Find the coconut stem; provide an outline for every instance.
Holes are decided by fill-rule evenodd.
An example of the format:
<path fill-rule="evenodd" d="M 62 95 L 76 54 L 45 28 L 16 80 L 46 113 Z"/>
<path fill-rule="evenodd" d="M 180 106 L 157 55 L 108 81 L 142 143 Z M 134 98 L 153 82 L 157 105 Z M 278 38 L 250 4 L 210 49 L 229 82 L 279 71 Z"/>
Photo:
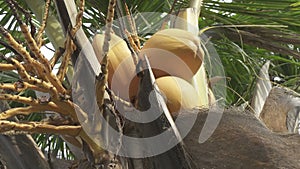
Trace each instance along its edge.
<path fill-rule="evenodd" d="M 103 52 L 103 59 L 101 63 L 101 73 L 97 78 L 96 86 L 97 98 L 97 103 L 100 110 L 102 109 L 102 106 L 104 102 L 105 84 L 107 83 L 108 75 L 108 56 L 109 46 L 109 42 L 111 39 L 112 24 L 114 16 L 114 9 L 116 4 L 116 0 L 110 0 L 108 8 L 108 12 L 106 22 L 106 28 L 104 38 L 104 42 L 102 50 Z"/>
<path fill-rule="evenodd" d="M 195 9 L 197 12 L 197 16 L 199 16 L 201 11 L 201 7 L 203 2 L 203 0 L 191 0 L 189 5 L 190 7 Z"/>

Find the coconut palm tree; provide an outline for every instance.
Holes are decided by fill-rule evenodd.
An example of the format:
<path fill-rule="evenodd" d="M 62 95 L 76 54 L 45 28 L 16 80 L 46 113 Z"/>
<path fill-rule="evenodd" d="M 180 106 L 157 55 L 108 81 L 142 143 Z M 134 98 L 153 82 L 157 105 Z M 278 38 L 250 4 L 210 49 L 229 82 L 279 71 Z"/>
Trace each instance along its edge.
<path fill-rule="evenodd" d="M 286 87 L 299 93 L 299 65 L 300 23 L 298 16 L 300 5 L 296 0 L 275 1 L 251 0 L 204 0 L 144 1 L 140 0 L 80 1 L 37 0 L 33 1 L 3 0 L 0 3 L 0 51 L 1 111 L 0 118 L 1 144 L 0 149 L 2 166 L 10 168 L 93 168 L 97 167 L 116 168 L 196 168 L 201 166 L 214 167 L 214 158 L 198 155 L 204 152 L 208 153 L 215 150 L 213 146 L 206 143 L 202 152 L 196 148 L 193 138 L 198 136 L 189 134 L 185 141 L 190 144 L 178 143 L 165 152 L 151 156 L 135 158 L 130 156 L 115 154 L 125 149 L 127 153 L 138 154 L 149 149 L 146 144 L 120 146 L 124 134 L 139 137 L 149 137 L 165 131 L 168 127 L 173 135 L 170 140 L 182 140 L 181 135 L 170 114 L 176 119 L 177 115 L 173 114 L 174 102 L 165 102 L 159 91 L 163 90 L 168 100 L 175 98 L 176 89 L 168 87 L 174 80 L 166 82 L 158 77 L 160 72 L 151 68 L 155 62 L 149 56 L 153 50 L 147 53 L 147 48 L 153 44 L 157 48 L 167 50 L 179 44 L 178 40 L 172 46 L 163 44 L 163 28 L 176 28 L 185 33 L 172 32 L 170 36 L 200 37 L 205 56 L 201 60 L 195 72 L 196 82 L 188 83 L 180 71 L 176 76 L 186 81 L 177 84 L 198 88 L 187 94 L 179 104 L 183 107 L 192 107 L 201 112 L 213 105 L 211 98 L 217 102 L 223 99 L 226 107 L 236 107 L 244 105 L 251 101 L 260 69 L 267 60 L 271 61 L 269 73 L 274 84 Z M 299 149 L 298 136 L 292 136 L 287 138 L 272 134 L 254 118 L 245 112 L 224 114 L 226 120 L 221 122 L 222 129 L 217 129 L 217 134 L 212 140 L 222 136 L 223 129 L 230 128 L 238 134 L 228 135 L 227 139 L 239 144 L 243 141 L 249 141 L 249 145 L 237 150 L 225 142 L 216 142 L 216 146 L 228 145 L 226 151 L 236 155 L 247 156 L 247 158 L 236 158 L 237 162 L 258 161 L 253 167 L 299 167 L 300 163 L 292 162 L 288 165 L 274 162 L 277 158 L 292 161 L 298 157 L 291 157 L 292 146 Z M 136 77 L 137 88 L 134 88 L 128 100 L 115 90 L 110 66 L 114 62 L 111 51 L 117 56 L 119 52 L 131 59 L 133 70 L 141 70 Z M 152 111 L 163 112 L 159 119 L 147 124 L 133 123 L 120 115 L 128 108 L 137 108 L 133 113 L 149 109 L 149 96 L 154 89 L 154 95 L 150 102 L 155 105 Z M 272 160 L 259 159 L 245 150 L 257 147 L 254 140 L 234 140 L 236 136 L 241 137 L 245 132 L 248 137 L 253 134 L 267 145 L 263 150 L 267 151 L 278 150 L 278 156 L 274 155 Z M 212 89 L 216 75 L 222 75 L 221 80 L 227 79 L 227 85 L 221 84 L 227 95 L 222 95 L 222 91 Z M 112 136 L 107 126 L 99 122 L 99 111 L 110 125 L 121 134 L 117 138 Z M 218 55 L 225 71 L 218 74 L 219 69 L 211 64 Z M 200 128 L 207 112 L 199 115 L 196 127 Z M 221 151 L 217 161 L 223 163 L 232 159 L 221 158 L 226 152 Z M 192 51 L 190 46 L 184 44 L 181 50 L 185 48 L 200 57 L 198 49 Z M 240 126 L 244 122 L 248 124 L 249 130 L 231 126 Z M 110 152 L 104 149 L 105 145 L 116 146 Z M 127 76 L 121 74 L 118 84 L 126 80 Z M 285 151 L 275 148 L 285 145 Z M 178 17 L 185 22 L 177 24 Z M 199 41 L 190 38 L 188 43 Z M 191 99 L 192 93 L 196 93 L 195 99 Z M 227 167 L 231 168 L 236 164 L 230 163 Z M 262 152 L 254 151 L 264 157 Z M 99 41 L 95 40 L 100 32 Z M 191 118 L 190 113 L 184 118 Z M 272 139 L 281 140 L 273 143 Z M 87 90 L 93 88 L 92 94 Z M 172 43 L 167 39 L 165 44 Z M 139 57 L 139 53 L 146 54 Z"/>

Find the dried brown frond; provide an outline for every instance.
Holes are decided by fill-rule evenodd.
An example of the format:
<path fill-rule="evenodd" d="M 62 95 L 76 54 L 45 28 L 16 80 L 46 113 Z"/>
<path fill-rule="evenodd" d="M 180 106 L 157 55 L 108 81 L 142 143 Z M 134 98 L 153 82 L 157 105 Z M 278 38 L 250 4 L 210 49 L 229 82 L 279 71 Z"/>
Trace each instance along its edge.
<path fill-rule="evenodd" d="M 139 53 L 140 52 L 140 48 L 137 46 L 133 37 L 133 34 L 129 34 L 131 33 L 129 32 L 126 30 L 125 29 L 125 33 L 128 38 L 130 46 L 133 48 L 136 53 Z"/>
<path fill-rule="evenodd" d="M 129 9 L 126 3 L 126 2 L 124 3 L 125 9 L 125 13 L 126 11 L 127 18 L 129 22 L 130 27 L 132 34 L 129 35 L 131 36 L 127 36 L 131 38 L 134 43 L 134 45 L 137 49 L 137 50 L 135 49 L 136 52 L 140 50 L 141 50 L 140 42 L 137 32 L 135 22 Z"/>
<path fill-rule="evenodd" d="M 13 65 L 12 64 L 0 63 L 0 71 L 10 71 L 15 69 Z"/>
<path fill-rule="evenodd" d="M 71 28 L 67 35 L 67 37 L 65 43 L 65 50 L 63 56 L 62 62 L 60 67 L 59 68 L 59 72 L 58 70 L 57 76 L 60 81 L 64 81 L 63 80 L 67 71 L 68 65 L 70 61 L 71 57 L 71 56 L 73 53 L 77 48 L 77 47 L 74 42 L 75 35 L 77 31 L 81 28 L 82 24 L 82 20 L 84 9 L 85 4 L 85 0 L 81 0 L 80 3 L 79 7 L 79 11 L 76 17 L 76 22 L 75 26 Z M 55 56 L 53 62 L 50 64 L 53 65 L 57 59 L 57 55 L 58 57 L 60 53 L 58 51 Z"/>
<path fill-rule="evenodd" d="M 114 16 L 114 9 L 116 4 L 116 0 L 110 0 L 108 8 L 108 12 L 106 22 L 106 26 L 104 38 L 103 49 L 102 48 L 103 54 L 103 58 L 101 64 L 101 71 L 100 75 L 98 75 L 96 82 L 97 104 L 101 111 L 101 109 L 104 102 L 105 85 L 106 85 L 108 77 L 108 56 L 109 46 L 109 42 L 111 38 L 112 24 Z"/>
<path fill-rule="evenodd" d="M 50 65 L 51 69 L 53 69 L 55 65 L 58 61 L 61 56 L 62 56 L 65 51 L 65 49 L 64 48 L 60 48 L 56 50 L 53 56 L 50 61 Z"/>
<path fill-rule="evenodd" d="M 85 4 L 85 0 L 80 0 L 79 11 L 76 17 L 76 23 L 74 27 L 72 28 L 70 32 L 72 37 L 76 35 L 75 34 L 78 30 L 79 29 L 81 28 L 82 24 L 82 20 L 84 9 Z"/>
<path fill-rule="evenodd" d="M 14 94 L 0 94 L 0 100 L 5 100 L 22 103 L 26 106 L 24 107 L 18 107 L 9 109 L 0 113 L 0 132 L 17 131 L 23 131 L 31 133 L 54 133 L 63 135 L 80 136 L 84 141 L 88 143 L 92 150 L 96 152 L 103 152 L 103 149 L 84 131 L 82 131 L 80 126 L 72 126 L 89 122 L 88 114 L 72 101 L 65 88 L 62 84 L 72 55 L 77 48 L 75 41 L 77 31 L 81 29 L 85 0 L 80 0 L 79 11 L 76 17 L 76 23 L 74 27 L 70 27 L 66 36 L 64 49 L 57 49 L 52 59 L 48 61 L 41 52 L 40 48 L 43 43 L 42 36 L 47 22 L 47 18 L 49 14 L 49 10 L 50 0 L 46 1 L 44 17 L 39 30 L 37 34 L 33 33 L 33 29 L 31 29 L 27 23 L 22 20 L 23 18 L 19 16 L 20 10 L 16 5 L 14 0 L 6 0 L 12 8 L 14 14 L 19 24 L 27 45 L 23 45 L 24 42 L 19 42 L 2 26 L 0 26 L 0 34 L 3 38 L 5 43 L 11 51 L 21 57 L 17 59 L 13 57 L 7 58 L 4 57 L 5 62 L 0 64 L 0 71 L 17 71 L 19 76 L 19 81 L 12 83 L 0 83 L 0 89 L 8 90 L 12 90 Z M 98 95 L 101 101 L 99 105 L 103 105 L 103 95 L 105 92 L 105 85 L 107 82 L 107 55 L 109 47 L 110 33 L 112 30 L 112 22 L 114 15 L 115 0 L 111 0 L 107 20 L 107 25 L 105 39 L 105 44 L 103 48 L 105 52 L 105 58 L 101 67 L 104 77 L 99 82 L 101 90 L 98 90 Z M 7 119 L 20 115 L 30 115 L 37 112 L 42 113 L 47 113 L 48 111 L 55 112 L 61 117 L 68 120 L 61 122 L 55 119 L 51 122 L 44 119 L 42 122 L 15 122 L 7 121 Z M 17 95 L 22 91 L 29 89 L 50 94 L 50 97 L 42 96 L 35 98 L 28 97 Z M 52 74 L 52 70 L 54 66 L 58 61 L 61 56 L 61 64 L 57 75 Z"/>
<path fill-rule="evenodd" d="M 0 32 L 5 39 L 7 40 L 8 44 L 18 52 L 23 58 L 26 63 L 26 64 L 30 65 L 31 68 L 35 69 L 35 73 L 41 78 L 42 76 L 42 81 L 46 80 L 50 82 L 56 88 L 59 93 L 66 93 L 65 89 L 57 78 L 51 71 L 44 67 L 41 63 L 36 60 L 32 58 L 28 51 L 19 43 L 15 40 L 9 32 L 7 32 L 0 24 Z M 32 79 L 29 79 L 28 74 L 24 67 L 16 60 L 11 59 L 14 61 L 17 70 L 19 71 L 21 78 L 28 80 L 28 79 L 32 81 Z M 47 63 L 50 68 L 48 61 Z"/>
<path fill-rule="evenodd" d="M 62 61 L 57 74 L 57 78 L 58 78 L 60 82 L 62 82 L 64 78 L 67 71 L 69 60 L 70 62 L 71 56 L 76 49 L 76 46 L 73 41 L 73 38 L 68 35 L 65 44 L 65 49 L 62 59 Z"/>
<path fill-rule="evenodd" d="M 81 131 L 81 126 L 77 126 L 65 125 L 57 126 L 48 124 L 41 122 L 15 122 L 4 120 L 0 120 L 0 133 L 2 133 L 8 131 L 26 131 L 32 133 L 46 133 L 53 134 L 53 133 L 57 134 L 73 136 L 78 136 Z"/>
<path fill-rule="evenodd" d="M 27 44 L 31 51 L 34 55 L 41 63 L 46 69 L 50 70 L 49 63 L 48 65 L 48 60 L 43 56 L 38 46 L 37 47 L 37 43 L 34 39 L 32 35 L 29 31 L 29 30 L 28 26 L 24 23 L 19 15 L 15 5 L 17 3 L 13 3 L 13 1 L 11 0 L 6 0 L 11 8 L 14 15 L 19 24 L 19 25 L 27 43 Z M 38 74 L 39 74 L 39 72 L 35 72 Z"/>
<path fill-rule="evenodd" d="M 35 40 L 36 38 L 37 45 L 39 49 L 42 45 L 43 44 L 43 40 L 42 35 L 44 31 L 46 26 L 49 13 L 49 5 L 50 7 L 51 0 L 47 0 L 45 4 L 45 8 L 44 15 L 42 21 L 42 23 L 38 31 Z"/>
<path fill-rule="evenodd" d="M 5 119 L 9 119 L 7 118 L 13 117 L 17 115 L 29 115 L 34 112 L 45 111 L 49 109 L 46 109 L 46 106 L 41 107 L 29 106 L 27 107 L 20 107 L 14 108 L 4 111 L 1 113 L 0 114 L 0 119 L 4 120 Z"/>
<path fill-rule="evenodd" d="M 27 25 L 28 24 L 30 27 L 31 31 L 30 31 L 32 36 L 34 36 L 34 35 L 36 31 L 35 24 L 33 22 L 32 15 L 31 17 L 31 12 L 25 9 L 21 6 L 20 5 L 16 0 L 6 0 L 6 2 L 11 6 L 9 7 L 15 8 L 13 12 L 15 12 L 14 16 L 18 18 L 15 19 L 20 20 L 20 17 L 17 17 L 19 16 L 15 14 L 18 14 L 17 12 L 20 12 L 22 16 L 26 17 L 24 18 Z"/>

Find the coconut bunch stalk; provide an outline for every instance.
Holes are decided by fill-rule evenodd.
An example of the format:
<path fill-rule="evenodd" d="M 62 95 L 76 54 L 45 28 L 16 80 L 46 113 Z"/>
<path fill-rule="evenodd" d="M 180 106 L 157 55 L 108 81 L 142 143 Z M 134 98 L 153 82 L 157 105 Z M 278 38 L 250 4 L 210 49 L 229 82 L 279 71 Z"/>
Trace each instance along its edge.
<path fill-rule="evenodd" d="M 173 23 L 173 27 L 191 32 L 194 36 L 198 37 L 199 28 L 198 23 L 198 18 L 200 14 L 201 10 L 202 0 L 191 0 L 190 3 L 190 8 L 182 9 L 178 14 L 178 15 L 172 23 Z M 209 95 L 213 97 L 212 91 L 209 89 L 208 85 L 207 76 L 205 70 L 205 66 L 202 62 L 201 66 L 192 78 L 191 78 L 186 81 L 189 81 L 198 93 L 200 101 L 200 104 L 202 108 L 208 108 L 214 101 L 209 99 Z"/>

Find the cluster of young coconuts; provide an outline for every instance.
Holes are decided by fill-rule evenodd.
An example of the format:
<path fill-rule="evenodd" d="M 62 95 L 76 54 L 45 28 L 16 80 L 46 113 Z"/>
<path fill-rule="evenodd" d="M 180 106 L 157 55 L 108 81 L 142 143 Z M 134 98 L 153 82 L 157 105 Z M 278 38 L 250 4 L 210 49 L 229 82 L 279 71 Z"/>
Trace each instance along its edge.
<path fill-rule="evenodd" d="M 172 115 L 175 117 L 180 109 L 192 109 L 200 106 L 200 97 L 195 89 L 198 87 L 193 85 L 192 80 L 202 63 L 204 54 L 200 46 L 200 41 L 198 37 L 187 31 L 179 29 L 166 29 L 157 32 L 150 38 L 146 41 L 140 52 L 140 56 L 146 55 L 148 58 L 154 74 L 158 86 L 161 92 L 165 95 L 167 106 Z M 139 81 L 136 75 L 136 67 L 132 58 L 131 52 L 126 43 L 123 39 L 112 33 L 110 44 L 110 48 L 108 54 L 108 86 L 121 98 L 128 101 L 133 101 L 136 97 L 138 90 Z M 104 40 L 104 35 L 98 33 L 93 40 L 93 47 L 99 62 L 102 60 L 102 47 Z"/>

